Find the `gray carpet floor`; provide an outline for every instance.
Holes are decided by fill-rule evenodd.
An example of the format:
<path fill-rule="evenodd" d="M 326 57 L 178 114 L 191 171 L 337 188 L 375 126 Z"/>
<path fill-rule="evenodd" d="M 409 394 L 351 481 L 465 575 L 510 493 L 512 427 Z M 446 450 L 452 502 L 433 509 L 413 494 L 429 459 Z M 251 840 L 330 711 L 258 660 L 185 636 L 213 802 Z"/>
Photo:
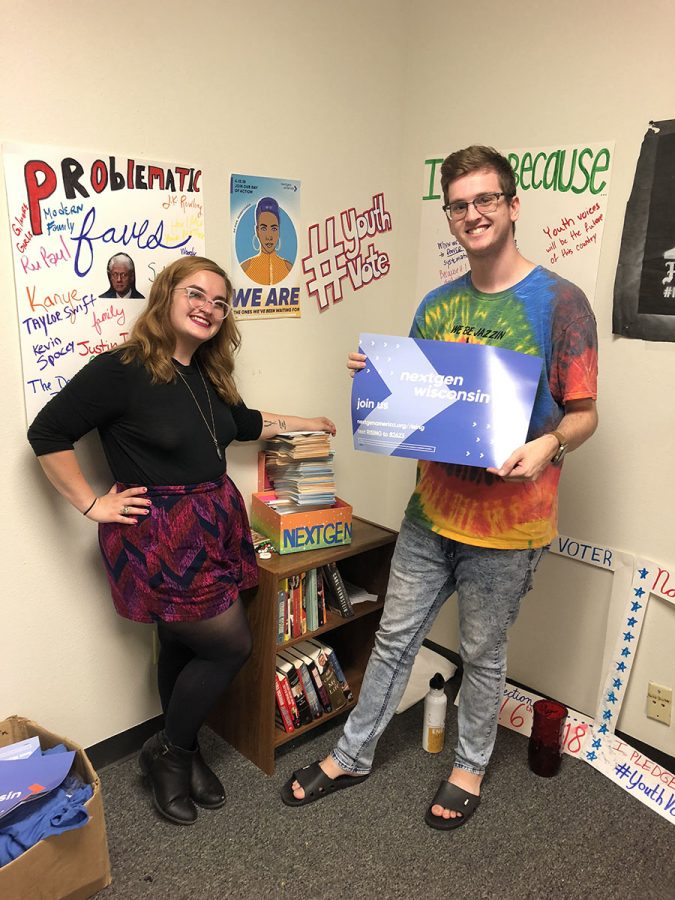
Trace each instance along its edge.
<path fill-rule="evenodd" d="M 424 813 L 441 779 L 448 776 L 449 752 L 429 756 L 421 747 L 422 703 L 395 717 L 379 744 L 375 769 L 368 781 L 298 810 L 283 806 L 278 791 L 293 770 L 323 756 L 335 743 L 343 723 L 329 723 L 282 749 L 274 776 L 268 777 L 206 728 L 201 738 L 204 756 L 225 783 L 229 801 L 220 811 L 201 811 L 196 826 L 178 827 L 159 819 L 141 782 L 133 757 L 108 766 L 101 771 L 113 880 L 101 898 L 292 898 L 296 900 L 397 900 L 403 898 L 482 900 L 574 900 L 578 898 L 649 898 L 675 900 L 675 827 L 581 761 L 565 756 L 560 775 L 545 780 L 528 771 L 526 738 L 501 727 L 479 810 L 467 825 L 449 834 L 431 830 L 424 823 Z M 449 710 L 446 748 L 455 746 L 455 708 Z"/>

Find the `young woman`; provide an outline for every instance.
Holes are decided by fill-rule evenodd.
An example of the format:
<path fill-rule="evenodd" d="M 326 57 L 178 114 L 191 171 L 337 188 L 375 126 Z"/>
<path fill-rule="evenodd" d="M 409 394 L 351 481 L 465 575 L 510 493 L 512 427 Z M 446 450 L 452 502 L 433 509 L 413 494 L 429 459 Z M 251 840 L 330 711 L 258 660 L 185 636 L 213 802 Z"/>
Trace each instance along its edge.
<path fill-rule="evenodd" d="M 222 267 L 203 257 L 183 257 L 164 269 L 152 285 L 148 302 L 125 344 L 92 360 L 41 410 L 27 435 L 47 477 L 61 494 L 87 518 L 99 524 L 99 541 L 116 611 L 127 619 L 156 624 L 160 643 L 158 683 L 165 729 L 145 743 L 138 761 L 152 787 L 155 806 L 169 821 L 191 825 L 198 815 L 194 803 L 209 809 L 220 807 L 226 800 L 222 785 L 200 755 L 196 737 L 206 715 L 249 656 L 251 636 L 239 593 L 257 583 L 257 568 L 243 499 L 226 473 L 225 448 L 233 440 L 256 440 L 292 430 L 336 431 L 330 419 L 283 416 L 248 409 L 239 396 L 233 377 L 234 354 L 241 340 L 231 313 L 232 286 Z M 97 428 L 115 483 L 105 495 L 97 496 L 82 474 L 73 449 L 74 441 Z"/>

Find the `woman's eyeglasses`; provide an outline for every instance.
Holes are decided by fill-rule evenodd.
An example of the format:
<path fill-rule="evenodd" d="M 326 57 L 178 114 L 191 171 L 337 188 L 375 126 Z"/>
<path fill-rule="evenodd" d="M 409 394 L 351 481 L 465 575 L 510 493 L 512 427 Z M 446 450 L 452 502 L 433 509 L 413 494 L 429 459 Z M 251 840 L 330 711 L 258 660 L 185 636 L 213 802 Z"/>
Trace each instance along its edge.
<path fill-rule="evenodd" d="M 232 307 L 226 301 L 219 299 L 212 300 L 204 293 L 200 290 L 194 287 L 180 287 L 174 289 L 177 291 L 184 291 L 186 295 L 188 302 L 193 309 L 203 309 L 207 304 L 211 304 L 212 313 L 214 320 L 223 320 L 229 313 Z"/>

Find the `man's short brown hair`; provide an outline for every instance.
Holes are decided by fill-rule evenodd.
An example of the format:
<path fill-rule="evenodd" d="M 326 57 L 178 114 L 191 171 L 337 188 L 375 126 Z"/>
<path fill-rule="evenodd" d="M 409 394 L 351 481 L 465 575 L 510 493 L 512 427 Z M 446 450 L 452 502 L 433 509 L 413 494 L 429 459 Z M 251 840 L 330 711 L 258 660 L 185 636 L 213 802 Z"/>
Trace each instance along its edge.
<path fill-rule="evenodd" d="M 516 195 L 516 183 L 513 168 L 507 159 L 494 148 L 480 145 L 473 145 L 467 148 L 452 153 L 443 161 L 441 169 L 441 183 L 444 201 L 448 204 L 448 185 L 457 179 L 478 170 L 485 169 L 491 169 L 495 171 L 499 179 L 501 190 L 510 197 Z"/>

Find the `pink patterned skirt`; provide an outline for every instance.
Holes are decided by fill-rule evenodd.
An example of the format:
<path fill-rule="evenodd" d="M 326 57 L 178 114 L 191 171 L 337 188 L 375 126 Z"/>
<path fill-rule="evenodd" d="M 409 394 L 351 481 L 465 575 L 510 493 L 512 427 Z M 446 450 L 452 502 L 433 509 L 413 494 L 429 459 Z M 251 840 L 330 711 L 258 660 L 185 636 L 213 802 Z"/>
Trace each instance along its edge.
<path fill-rule="evenodd" d="M 99 542 L 116 610 L 122 617 L 141 622 L 200 620 L 216 616 L 234 603 L 241 590 L 255 586 L 258 581 L 258 571 L 245 505 L 239 492 L 229 477 L 225 475 L 217 481 L 191 485 L 153 486 L 148 488 L 147 496 L 152 502 L 151 513 L 145 517 L 138 517 L 138 525 L 99 524 Z M 118 490 L 123 490 L 130 485 L 118 484 Z"/>

